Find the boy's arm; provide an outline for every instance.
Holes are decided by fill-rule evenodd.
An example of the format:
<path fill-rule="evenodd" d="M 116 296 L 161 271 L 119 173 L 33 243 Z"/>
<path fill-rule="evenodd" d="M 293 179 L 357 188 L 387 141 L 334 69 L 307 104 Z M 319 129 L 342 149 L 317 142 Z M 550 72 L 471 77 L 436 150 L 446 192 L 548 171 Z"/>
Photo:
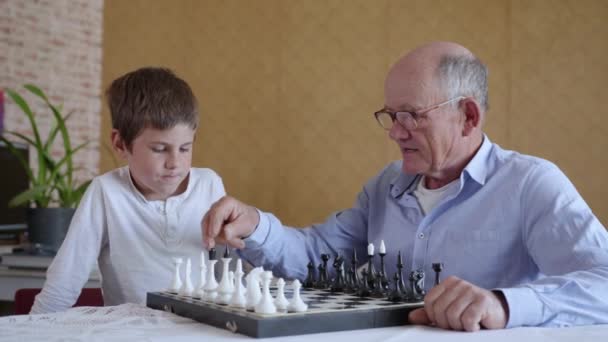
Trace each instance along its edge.
<path fill-rule="evenodd" d="M 62 311 L 72 307 L 78 298 L 83 286 L 87 281 L 99 255 L 103 241 L 107 238 L 104 233 L 106 222 L 104 214 L 105 210 L 101 188 L 99 182 L 96 178 L 90 185 L 73 217 L 66 237 L 53 261 L 47 271 L 47 277 L 43 288 L 40 294 L 36 296 L 34 304 L 30 313 L 35 314 Z"/>

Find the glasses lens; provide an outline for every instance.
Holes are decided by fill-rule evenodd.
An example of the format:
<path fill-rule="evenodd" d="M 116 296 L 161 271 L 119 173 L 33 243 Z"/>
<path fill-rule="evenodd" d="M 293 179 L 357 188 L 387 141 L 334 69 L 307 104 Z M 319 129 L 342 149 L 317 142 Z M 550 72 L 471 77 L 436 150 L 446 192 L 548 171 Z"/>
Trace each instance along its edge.
<path fill-rule="evenodd" d="M 383 128 L 388 130 L 392 127 L 393 123 L 393 122 L 392 118 L 390 114 L 385 112 L 380 112 L 376 114 L 376 118 L 379 123 Z"/>
<path fill-rule="evenodd" d="M 417 128 L 417 123 L 411 113 L 407 112 L 397 112 L 396 115 L 396 120 L 405 128 L 409 130 L 413 130 Z"/>

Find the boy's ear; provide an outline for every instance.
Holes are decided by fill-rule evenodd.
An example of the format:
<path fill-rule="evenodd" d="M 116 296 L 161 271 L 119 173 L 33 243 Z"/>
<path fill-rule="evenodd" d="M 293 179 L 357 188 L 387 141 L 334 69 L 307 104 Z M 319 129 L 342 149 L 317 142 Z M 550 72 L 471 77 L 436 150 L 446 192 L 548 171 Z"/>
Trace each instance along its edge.
<path fill-rule="evenodd" d="M 126 159 L 128 152 L 127 146 L 126 145 L 120 135 L 120 134 L 117 129 L 112 129 L 111 136 L 112 147 L 113 149 L 121 158 Z"/>

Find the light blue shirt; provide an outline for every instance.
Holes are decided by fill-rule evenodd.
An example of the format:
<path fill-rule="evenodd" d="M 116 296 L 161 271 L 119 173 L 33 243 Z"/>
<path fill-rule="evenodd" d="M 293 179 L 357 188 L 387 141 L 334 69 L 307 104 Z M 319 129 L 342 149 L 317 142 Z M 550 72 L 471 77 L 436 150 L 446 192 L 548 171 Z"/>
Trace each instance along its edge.
<path fill-rule="evenodd" d="M 400 161 L 391 163 L 363 187 L 353 208 L 335 213 L 326 222 L 303 229 L 286 228 L 273 214 L 261 213 L 260 222 L 255 232 L 245 240 L 247 246 L 240 253 L 247 260 L 288 278 L 306 278 L 308 261 L 320 264 L 320 253 L 341 254 L 349 261 L 352 249 L 356 249 L 360 264 L 366 263 L 367 243 L 374 243 L 377 252 L 381 240 L 386 241 L 386 269 L 390 279 L 396 270 L 396 254 L 401 251 L 406 266 L 403 273 L 406 277 L 410 270 L 422 269 L 425 273 L 425 287 L 427 291 L 434 285 L 433 262 L 444 262 L 441 278 L 454 275 L 483 288 L 500 290 L 504 293 L 510 312 L 507 327 L 526 326 L 563 326 L 598 323 L 608 323 L 608 233 L 565 175 L 552 162 L 502 149 L 485 137 L 481 147 L 460 175 L 460 187 L 457 192 L 443 199 L 425 216 L 413 194 L 420 176 L 403 174 Z M 380 262 L 376 253 L 376 268 Z"/>

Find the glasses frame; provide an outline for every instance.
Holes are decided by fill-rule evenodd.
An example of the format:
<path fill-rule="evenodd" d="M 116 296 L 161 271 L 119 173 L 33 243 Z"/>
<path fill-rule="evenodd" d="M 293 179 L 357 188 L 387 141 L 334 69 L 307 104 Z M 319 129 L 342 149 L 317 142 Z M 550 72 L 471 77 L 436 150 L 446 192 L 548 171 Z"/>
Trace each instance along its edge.
<path fill-rule="evenodd" d="M 433 110 L 437 109 L 450 103 L 455 101 L 459 101 L 465 99 L 465 96 L 458 96 L 448 100 L 431 106 L 426 108 L 414 111 L 400 111 L 392 112 L 385 109 L 382 109 L 373 113 L 376 120 L 381 127 L 386 130 L 390 130 L 394 125 L 395 121 L 396 121 L 403 127 L 409 130 L 414 130 L 418 128 L 418 120 L 423 117 L 423 115 Z M 383 125 L 379 117 L 384 114 L 388 114 L 392 120 L 392 126 L 387 128 Z M 406 119 L 410 117 L 415 127 L 408 127 Z M 405 118 L 401 119 L 399 118 L 405 116 Z"/>

